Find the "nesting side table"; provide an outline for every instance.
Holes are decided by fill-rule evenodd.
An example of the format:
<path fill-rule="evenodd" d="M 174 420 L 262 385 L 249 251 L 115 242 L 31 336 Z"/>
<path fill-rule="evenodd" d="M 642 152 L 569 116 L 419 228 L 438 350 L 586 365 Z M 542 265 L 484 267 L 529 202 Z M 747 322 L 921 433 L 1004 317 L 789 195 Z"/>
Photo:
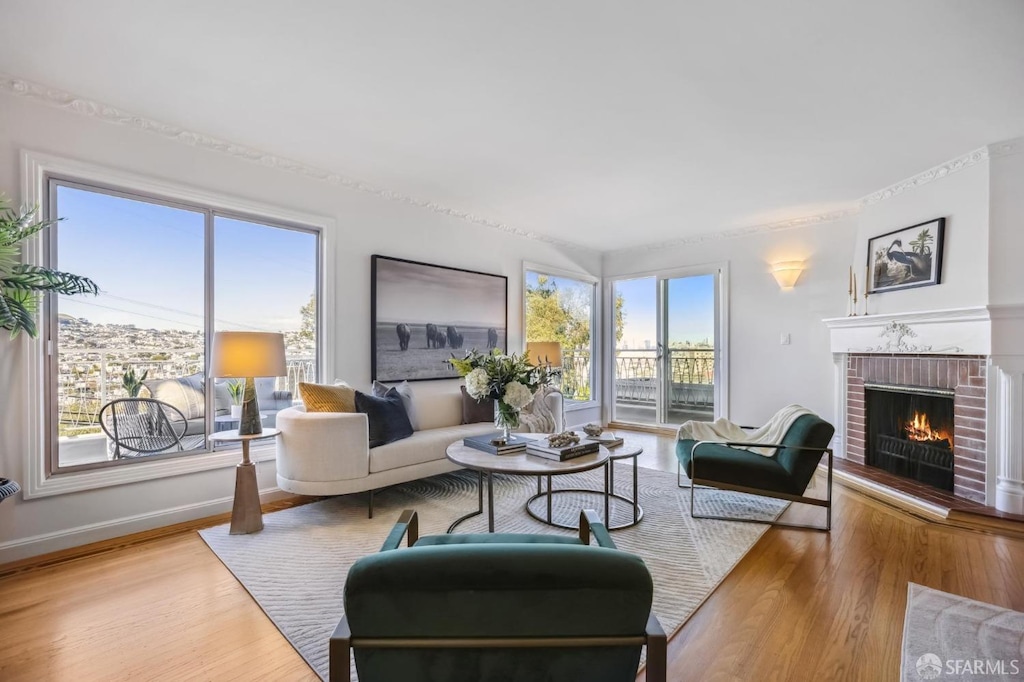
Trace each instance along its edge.
<path fill-rule="evenodd" d="M 236 482 L 229 534 L 249 534 L 263 529 L 262 513 L 255 468 L 255 464 L 250 459 L 250 442 L 257 440 L 275 438 L 280 434 L 280 430 L 275 428 L 264 428 L 260 434 L 240 435 L 237 429 L 219 432 L 210 435 L 209 440 L 215 444 L 225 442 L 241 442 L 243 458 L 236 468 Z"/>

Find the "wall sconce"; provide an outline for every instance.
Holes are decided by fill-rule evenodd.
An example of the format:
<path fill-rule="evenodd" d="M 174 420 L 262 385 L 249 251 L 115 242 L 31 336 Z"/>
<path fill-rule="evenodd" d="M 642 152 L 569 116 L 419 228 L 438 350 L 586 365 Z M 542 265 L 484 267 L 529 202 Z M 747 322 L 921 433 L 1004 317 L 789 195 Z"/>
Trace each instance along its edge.
<path fill-rule="evenodd" d="M 792 289 L 795 285 L 801 274 L 803 269 L 803 261 L 787 261 L 772 264 L 772 273 L 777 282 L 782 290 Z"/>

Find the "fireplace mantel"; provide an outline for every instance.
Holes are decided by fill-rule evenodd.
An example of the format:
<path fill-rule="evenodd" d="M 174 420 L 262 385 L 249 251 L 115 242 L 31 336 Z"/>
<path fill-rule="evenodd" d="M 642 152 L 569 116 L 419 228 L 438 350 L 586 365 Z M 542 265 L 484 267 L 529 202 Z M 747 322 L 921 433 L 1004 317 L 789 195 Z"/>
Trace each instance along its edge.
<path fill-rule="evenodd" d="M 879 354 L 949 355 L 989 356 L 992 352 L 992 315 L 988 306 L 954 309 L 865 315 L 834 318 L 822 320 L 830 330 L 830 348 L 833 353 Z"/>

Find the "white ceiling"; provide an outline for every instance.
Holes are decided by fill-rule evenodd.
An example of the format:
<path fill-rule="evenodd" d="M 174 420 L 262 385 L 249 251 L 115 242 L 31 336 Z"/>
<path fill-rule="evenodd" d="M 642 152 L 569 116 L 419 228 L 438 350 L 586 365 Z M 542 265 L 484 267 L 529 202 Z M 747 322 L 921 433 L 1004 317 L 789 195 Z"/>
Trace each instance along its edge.
<path fill-rule="evenodd" d="M 608 250 L 846 208 L 866 194 L 987 143 L 1024 135 L 1024 2 L 1017 0 L 818 0 L 728 1 L 470 0 L 340 2 L 336 0 L 77 0 L 0 0 L 0 70 L 157 119 L 282 155 L 396 192 L 555 238 Z"/>

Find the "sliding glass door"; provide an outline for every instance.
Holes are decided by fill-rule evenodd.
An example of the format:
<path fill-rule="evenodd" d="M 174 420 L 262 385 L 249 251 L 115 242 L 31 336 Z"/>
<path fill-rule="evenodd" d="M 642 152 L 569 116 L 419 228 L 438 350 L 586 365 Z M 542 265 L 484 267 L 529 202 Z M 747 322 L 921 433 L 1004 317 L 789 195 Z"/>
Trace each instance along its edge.
<path fill-rule="evenodd" d="M 720 270 L 683 272 L 614 280 L 612 287 L 615 350 L 612 371 L 612 419 L 617 422 L 657 426 L 673 426 L 692 419 L 711 420 L 720 414 L 721 358 Z"/>

